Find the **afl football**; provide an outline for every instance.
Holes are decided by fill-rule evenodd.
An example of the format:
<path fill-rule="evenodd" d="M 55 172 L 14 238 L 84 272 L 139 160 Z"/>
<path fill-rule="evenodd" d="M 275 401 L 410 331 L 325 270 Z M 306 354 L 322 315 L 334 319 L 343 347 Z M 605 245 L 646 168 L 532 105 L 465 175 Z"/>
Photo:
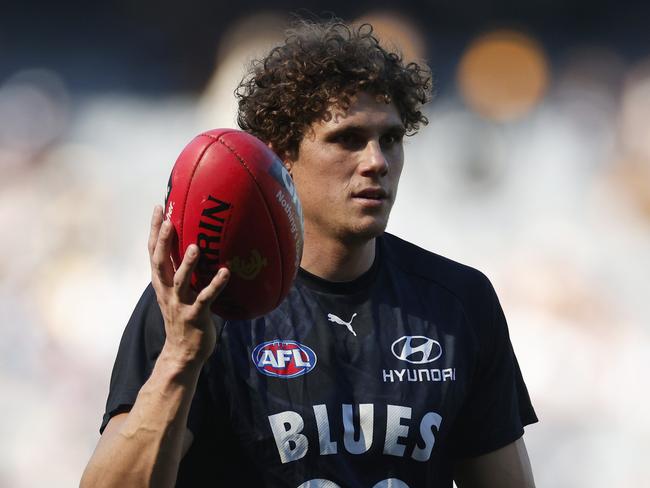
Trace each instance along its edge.
<path fill-rule="evenodd" d="M 303 246 L 303 228 L 302 211 L 291 177 L 276 154 L 257 138 L 245 132 L 233 129 L 216 129 L 199 134 L 181 152 L 170 175 L 165 202 L 165 218 L 170 220 L 175 229 L 177 242 L 172 247 L 172 260 L 177 270 L 188 246 L 194 242 L 200 249 L 200 256 L 192 277 L 192 286 L 198 291 L 207 285 L 222 266 L 230 269 L 231 277 L 226 287 L 212 305 L 212 311 L 225 319 L 249 319 L 265 314 L 277 307 L 289 292 L 300 264 Z"/>

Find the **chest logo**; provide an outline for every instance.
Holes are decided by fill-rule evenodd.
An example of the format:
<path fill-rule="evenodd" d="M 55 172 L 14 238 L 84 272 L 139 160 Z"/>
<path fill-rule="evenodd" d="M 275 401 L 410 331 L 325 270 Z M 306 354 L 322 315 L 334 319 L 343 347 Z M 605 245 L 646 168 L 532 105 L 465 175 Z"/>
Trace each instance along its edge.
<path fill-rule="evenodd" d="M 346 326 L 349 331 L 355 336 L 357 335 L 355 331 L 353 330 L 352 325 L 351 325 L 354 318 L 356 317 L 357 313 L 354 313 L 351 318 L 349 322 L 347 322 L 335 315 L 330 313 L 329 315 L 328 313 L 328 320 L 333 323 Z"/>
<path fill-rule="evenodd" d="M 260 373 L 273 377 L 286 378 L 294 378 L 305 374 L 311 371 L 315 366 L 317 361 L 317 357 L 314 351 L 310 348 L 295 341 L 287 340 L 274 340 L 265 342 L 256 346 L 251 355 L 252 362 Z"/>
<path fill-rule="evenodd" d="M 392 353 L 397 359 L 414 364 L 423 364 L 430 363 L 440 358 L 442 354 L 442 348 L 439 342 L 424 336 L 403 336 L 392 343 L 391 348 Z"/>

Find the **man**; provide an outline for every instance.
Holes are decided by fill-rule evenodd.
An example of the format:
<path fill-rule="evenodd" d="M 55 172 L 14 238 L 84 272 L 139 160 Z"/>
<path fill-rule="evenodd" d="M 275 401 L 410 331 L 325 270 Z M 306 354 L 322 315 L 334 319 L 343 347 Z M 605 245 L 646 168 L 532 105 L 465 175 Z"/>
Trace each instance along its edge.
<path fill-rule="evenodd" d="M 173 231 L 157 206 L 153 214 L 149 244 L 153 277 L 125 330 L 113 373 L 100 441 L 83 476 L 82 486 L 165 486 L 372 487 L 451 487 L 453 477 L 460 487 L 517 488 L 534 486 L 522 435 L 524 425 L 537 421 L 508 338 L 506 323 L 492 286 L 482 274 L 384 233 L 403 164 L 402 137 L 427 121 L 419 109 L 429 98 L 429 72 L 414 64 L 404 66 L 398 57 L 379 46 L 368 25 L 354 30 L 340 24 L 303 24 L 254 68 L 240 87 L 239 125 L 268 143 L 281 157 L 294 180 L 303 208 L 306 239 L 300 273 L 287 299 L 273 312 L 251 321 L 226 322 L 210 314 L 209 305 L 227 285 L 229 271 L 222 268 L 209 286 L 197 293 L 188 286 L 199 248 L 190 245 L 180 268 L 174 274 L 169 257 Z"/>

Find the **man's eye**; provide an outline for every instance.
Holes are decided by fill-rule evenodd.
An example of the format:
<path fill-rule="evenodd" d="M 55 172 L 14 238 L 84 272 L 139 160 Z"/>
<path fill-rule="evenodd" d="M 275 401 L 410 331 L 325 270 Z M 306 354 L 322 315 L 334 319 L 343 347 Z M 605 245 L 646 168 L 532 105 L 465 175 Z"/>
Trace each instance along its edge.
<path fill-rule="evenodd" d="M 380 142 L 382 146 L 387 147 L 391 147 L 402 142 L 402 136 L 395 135 L 391 134 L 392 135 L 386 135 L 381 138 Z"/>
<path fill-rule="evenodd" d="M 356 148 L 362 146 L 364 143 L 363 139 L 360 135 L 352 133 L 345 133 L 339 135 L 336 139 L 337 142 L 342 145 L 349 148 Z"/>

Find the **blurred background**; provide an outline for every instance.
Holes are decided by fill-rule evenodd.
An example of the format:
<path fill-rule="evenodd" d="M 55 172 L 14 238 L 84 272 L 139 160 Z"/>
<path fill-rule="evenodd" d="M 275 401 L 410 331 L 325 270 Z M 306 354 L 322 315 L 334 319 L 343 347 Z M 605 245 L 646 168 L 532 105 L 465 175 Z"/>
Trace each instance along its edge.
<path fill-rule="evenodd" d="M 433 67 L 437 96 L 426 110 L 431 123 L 406 142 L 406 165 L 389 230 L 433 251 L 483 270 L 493 281 L 509 320 L 512 339 L 541 423 L 527 427 L 526 440 L 539 487 L 642 487 L 650 477 L 650 425 L 647 419 L 650 350 L 650 7 L 611 1 L 572 2 L 568 1 L 487 2 L 464 0 L 403 1 L 399 8 L 387 1 L 331 2 L 251 1 L 232 4 L 218 1 L 125 0 L 108 2 L 3 2 L 0 22 L 0 254 L 0 486 L 18 488 L 39 486 L 74 487 L 97 441 L 111 371 L 122 330 L 149 277 L 146 244 L 151 208 L 162 201 L 170 168 L 184 145 L 203 129 L 235 125 L 233 92 L 247 63 L 280 39 L 280 31 L 294 12 L 310 17 L 334 13 L 347 20 L 371 20 L 384 43 L 399 46 L 408 60 L 425 60 Z"/>

